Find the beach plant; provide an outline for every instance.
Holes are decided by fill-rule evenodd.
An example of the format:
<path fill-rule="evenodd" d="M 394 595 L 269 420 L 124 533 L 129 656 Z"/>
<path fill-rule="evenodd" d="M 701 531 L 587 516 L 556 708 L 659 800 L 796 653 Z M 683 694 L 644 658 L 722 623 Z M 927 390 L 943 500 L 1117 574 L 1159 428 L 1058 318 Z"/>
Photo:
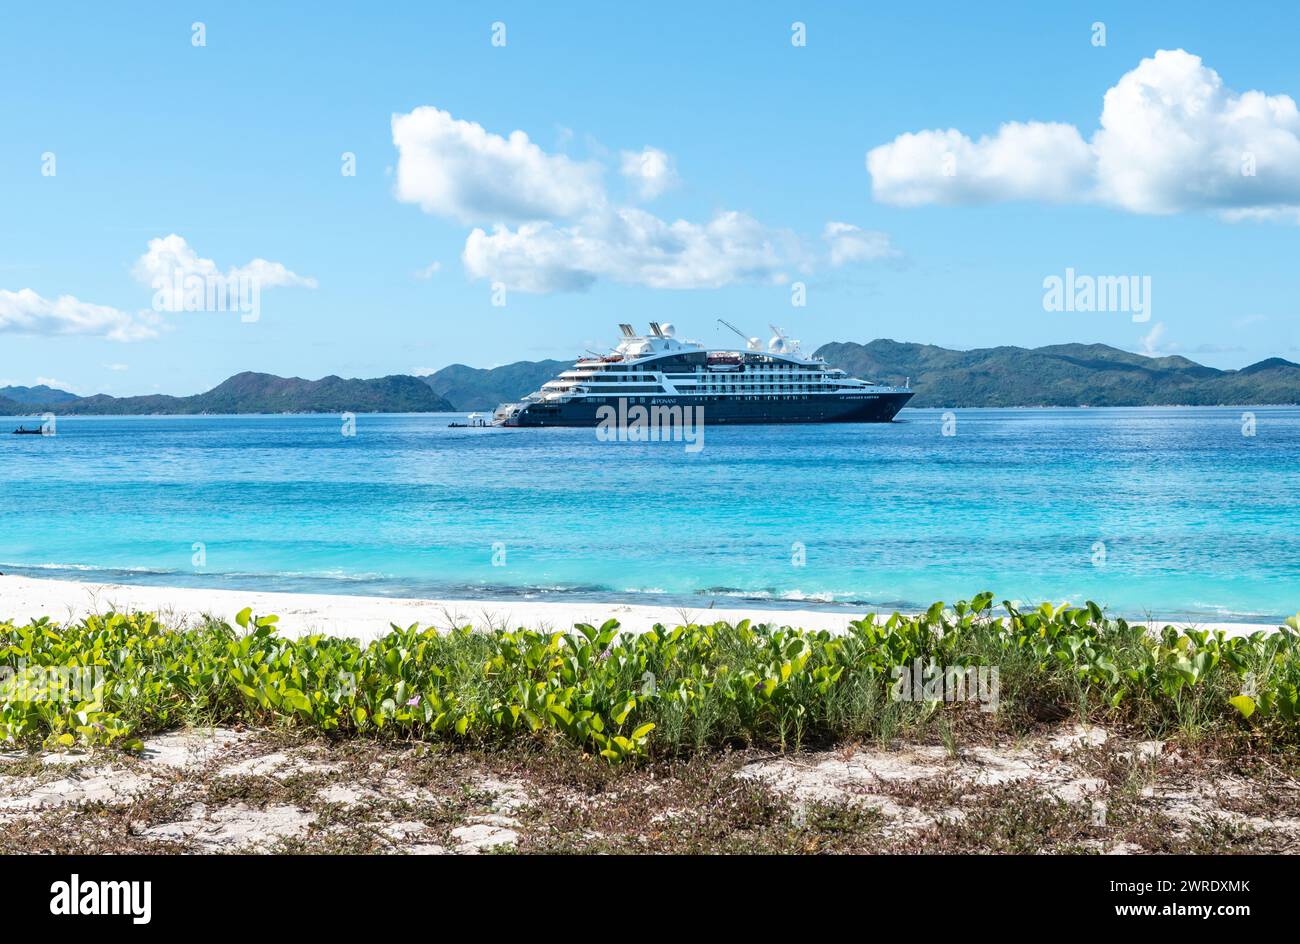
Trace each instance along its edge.
<path fill-rule="evenodd" d="M 291 638 L 277 631 L 277 619 L 243 610 L 231 624 L 212 620 L 190 628 L 171 628 L 149 613 L 106 613 L 61 625 L 43 617 L 24 625 L 0 622 L 0 742 L 15 746 L 111 745 L 137 750 L 147 734 L 189 723 L 283 725 L 332 736 L 417 739 L 457 746 L 559 741 L 611 763 L 732 746 L 780 749 L 928 730 L 953 750 L 963 720 L 1023 729 L 1073 716 L 1156 737 L 1224 732 L 1294 744 L 1300 731 L 1300 635 L 1293 619 L 1275 631 L 1229 636 L 1221 631 L 1149 627 L 1107 617 L 1097 604 L 1020 608 L 985 593 L 949 606 L 938 602 L 921 614 L 865 618 L 836 633 L 743 622 L 658 626 L 640 634 L 623 631 L 615 621 L 563 631 L 396 628 L 369 643 L 319 634 Z M 899 678 L 919 667 L 933 678 L 962 678 L 965 673 L 997 668 L 1000 690 L 995 706 L 947 690 L 899 692 Z"/>

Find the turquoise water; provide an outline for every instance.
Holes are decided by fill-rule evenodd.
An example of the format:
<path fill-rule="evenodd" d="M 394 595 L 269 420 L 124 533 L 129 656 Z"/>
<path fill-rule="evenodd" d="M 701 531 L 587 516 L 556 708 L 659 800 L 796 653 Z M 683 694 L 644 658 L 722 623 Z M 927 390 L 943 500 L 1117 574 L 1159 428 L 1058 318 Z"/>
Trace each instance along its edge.
<path fill-rule="evenodd" d="M 942 436 L 942 411 L 906 410 L 895 424 L 707 428 L 702 451 L 691 455 L 681 443 L 601 443 L 590 429 L 449 429 L 447 415 L 358 416 L 355 437 L 344 437 L 338 416 L 136 417 L 59 418 L 56 437 L 24 437 L 0 435 L 0 569 L 7 573 L 141 583 L 395 595 L 486 597 L 509 594 L 724 606 L 915 607 L 991 589 L 999 599 L 1096 601 L 1123 615 L 1252 621 L 1276 619 L 1300 610 L 1300 408 L 1255 408 L 1257 435 L 1243 437 L 1241 408 L 957 410 L 955 436 Z"/>

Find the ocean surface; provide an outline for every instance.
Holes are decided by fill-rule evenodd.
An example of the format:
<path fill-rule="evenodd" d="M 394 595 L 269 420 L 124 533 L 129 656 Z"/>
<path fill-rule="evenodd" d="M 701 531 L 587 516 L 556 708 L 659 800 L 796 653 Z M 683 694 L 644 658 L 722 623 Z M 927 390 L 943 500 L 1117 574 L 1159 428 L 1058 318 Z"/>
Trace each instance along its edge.
<path fill-rule="evenodd" d="M 360 415 L 350 438 L 336 415 L 204 417 L 60 417 L 52 437 L 0 434 L 0 572 L 130 583 L 430 597 L 583 598 L 686 606 L 915 608 L 991 590 L 998 600 L 1095 602 L 1128 617 L 1272 621 L 1300 610 L 1300 408 L 1255 407 L 1255 436 L 1243 435 L 1243 408 L 1189 408 L 958 410 L 946 436 L 942 410 L 905 410 L 894 424 L 708 428 L 695 454 L 681 442 L 601 442 L 591 429 L 448 429 L 452 415 Z"/>

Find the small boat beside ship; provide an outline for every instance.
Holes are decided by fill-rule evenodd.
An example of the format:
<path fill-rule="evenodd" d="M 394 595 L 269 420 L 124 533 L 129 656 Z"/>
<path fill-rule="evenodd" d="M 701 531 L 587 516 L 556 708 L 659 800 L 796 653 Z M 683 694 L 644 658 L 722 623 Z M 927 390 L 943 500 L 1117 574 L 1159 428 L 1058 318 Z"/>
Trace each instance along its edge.
<path fill-rule="evenodd" d="M 467 415 L 466 422 L 452 422 L 448 424 L 448 428 L 489 428 L 492 424 L 482 413 L 474 412 Z"/>
<path fill-rule="evenodd" d="M 894 387 L 848 376 L 843 370 L 828 366 L 822 358 L 805 356 L 795 341 L 773 326 L 774 334 L 765 347 L 721 318 L 719 322 L 746 341 L 741 349 L 709 349 L 697 342 L 677 339 L 672 324 L 651 322 L 649 335 L 638 335 L 630 324 L 621 324 L 622 339 L 610 354 L 587 356 L 519 402 L 500 404 L 494 413 L 492 425 L 511 427 L 562 426 L 597 426 L 610 408 L 629 403 L 651 407 L 700 407 L 706 424 L 889 423 L 913 395 L 909 385 Z"/>

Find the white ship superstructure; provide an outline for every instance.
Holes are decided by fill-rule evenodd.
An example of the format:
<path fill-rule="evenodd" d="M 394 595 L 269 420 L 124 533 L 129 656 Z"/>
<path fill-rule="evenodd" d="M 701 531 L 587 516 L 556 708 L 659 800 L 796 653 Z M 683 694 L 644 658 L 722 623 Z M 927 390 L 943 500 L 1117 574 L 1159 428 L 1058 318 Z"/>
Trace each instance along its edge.
<path fill-rule="evenodd" d="M 598 407 L 619 403 L 673 406 L 702 406 L 706 423 L 888 422 L 911 396 L 910 388 L 885 386 L 848 376 L 843 370 L 828 366 L 822 358 L 804 356 L 798 343 L 776 328 L 765 349 L 759 338 L 746 338 L 743 349 L 712 350 L 697 342 L 678 339 L 671 324 L 651 323 L 649 335 L 638 335 L 629 324 L 621 324 L 622 339 L 611 353 L 581 358 L 573 366 L 518 403 L 501 404 L 493 420 L 501 426 L 595 425 Z"/>

